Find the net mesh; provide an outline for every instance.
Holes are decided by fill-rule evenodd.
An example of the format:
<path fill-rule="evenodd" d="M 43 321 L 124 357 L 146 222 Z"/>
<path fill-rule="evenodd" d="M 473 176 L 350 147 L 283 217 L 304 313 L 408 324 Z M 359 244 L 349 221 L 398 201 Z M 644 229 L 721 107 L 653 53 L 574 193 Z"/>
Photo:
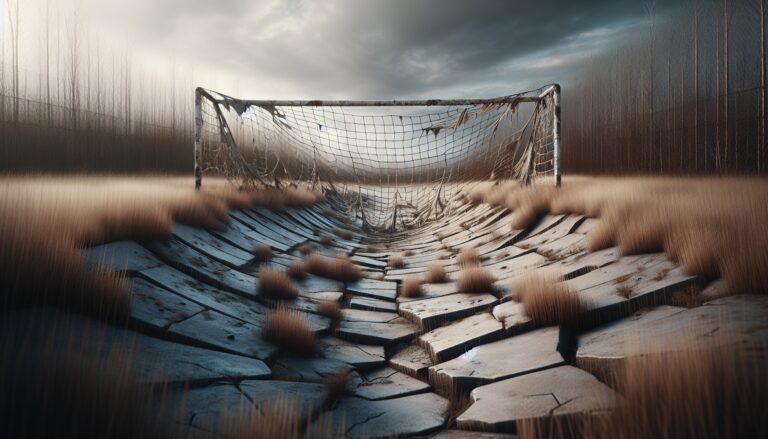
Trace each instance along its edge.
<path fill-rule="evenodd" d="M 200 172 L 213 172 L 244 184 L 281 185 L 305 182 L 323 190 L 339 208 L 359 213 L 368 229 L 391 230 L 417 226 L 450 213 L 463 187 L 470 182 L 515 179 L 526 185 L 554 173 L 554 129 L 556 116 L 555 86 L 500 98 L 481 100 L 357 102 L 349 101 L 246 101 L 198 88 L 196 112 L 196 164 Z"/>

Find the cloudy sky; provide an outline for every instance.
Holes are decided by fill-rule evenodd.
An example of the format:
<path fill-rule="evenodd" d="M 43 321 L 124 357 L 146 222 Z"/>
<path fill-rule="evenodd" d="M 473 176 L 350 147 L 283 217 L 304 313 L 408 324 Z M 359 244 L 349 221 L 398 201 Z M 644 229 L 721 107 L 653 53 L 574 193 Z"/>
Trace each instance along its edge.
<path fill-rule="evenodd" d="M 507 94 L 553 82 L 568 83 L 593 56 L 643 30 L 649 16 L 646 2 L 635 0 L 542 0 L 530 1 L 498 0 L 191 0 L 74 0 L 80 4 L 77 21 L 117 41 L 127 42 L 138 60 L 169 60 L 207 73 L 203 81 L 221 87 L 226 77 L 234 90 L 221 90 L 261 98 L 365 98 L 490 96 Z M 656 3 L 657 18 L 663 18 L 672 0 Z M 43 5 L 46 0 L 33 0 Z"/>

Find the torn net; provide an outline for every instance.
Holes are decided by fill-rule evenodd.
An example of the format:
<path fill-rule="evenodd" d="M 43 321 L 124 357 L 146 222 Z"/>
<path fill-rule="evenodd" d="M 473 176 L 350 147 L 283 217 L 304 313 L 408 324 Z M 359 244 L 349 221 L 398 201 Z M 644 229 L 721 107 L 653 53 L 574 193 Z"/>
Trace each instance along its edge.
<path fill-rule="evenodd" d="M 219 174 L 245 185 L 261 184 L 275 186 L 303 182 L 323 191 L 339 208 L 359 214 L 369 230 L 396 230 L 418 226 L 450 213 L 466 184 L 479 181 L 516 179 L 525 185 L 555 172 L 554 141 L 557 86 L 548 86 L 537 90 L 499 98 L 482 100 L 354 102 L 350 101 L 255 101 L 241 100 L 208 90 L 198 89 L 196 107 L 196 162 L 199 171 Z"/>

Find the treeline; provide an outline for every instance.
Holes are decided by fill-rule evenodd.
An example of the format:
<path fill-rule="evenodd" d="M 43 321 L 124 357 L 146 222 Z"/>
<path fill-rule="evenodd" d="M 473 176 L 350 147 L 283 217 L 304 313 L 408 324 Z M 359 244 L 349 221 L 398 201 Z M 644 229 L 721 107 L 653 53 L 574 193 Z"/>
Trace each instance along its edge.
<path fill-rule="evenodd" d="M 768 150 L 766 146 L 766 0 L 692 0 L 675 12 L 671 19 L 660 21 L 653 6 L 648 7 L 648 23 L 639 37 L 596 58 L 576 83 L 563 90 L 563 169 L 567 173 L 766 173 Z"/>
<path fill-rule="evenodd" d="M 189 171 L 192 167 L 192 133 L 193 83 L 190 75 L 172 65 L 166 66 L 135 65 L 129 49 L 103 48 L 99 36 L 91 34 L 75 8 L 52 1 L 45 1 L 43 16 L 34 17 L 24 11 L 25 0 L 6 0 L 7 25 L 2 33 L 0 67 L 0 171 L 106 171 L 123 172 L 146 171 Z"/>

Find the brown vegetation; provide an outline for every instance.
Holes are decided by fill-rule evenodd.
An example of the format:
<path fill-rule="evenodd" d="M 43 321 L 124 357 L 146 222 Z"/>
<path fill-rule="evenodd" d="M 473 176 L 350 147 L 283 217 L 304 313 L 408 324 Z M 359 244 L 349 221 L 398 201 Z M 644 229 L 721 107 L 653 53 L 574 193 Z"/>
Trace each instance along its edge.
<path fill-rule="evenodd" d="M 314 252 L 314 247 L 309 243 L 303 243 L 297 247 L 297 249 L 301 254 L 306 255 L 310 254 L 310 253 Z"/>
<path fill-rule="evenodd" d="M 727 290 L 733 292 L 765 294 L 768 290 L 768 272 L 762 268 L 768 265 L 768 234 L 764 233 L 764 224 L 768 223 L 768 205 L 764 201 L 768 188 L 768 180 L 752 178 L 594 178 L 573 177 L 565 179 L 561 190 L 555 190 L 549 185 L 536 185 L 511 192 L 505 204 L 515 211 L 516 227 L 528 227 L 541 215 L 548 212 L 553 214 L 572 213 L 601 218 L 598 226 L 590 233 L 588 247 L 592 251 L 618 244 L 623 254 L 664 251 L 681 265 L 687 273 L 701 275 L 711 279 L 721 277 L 727 282 Z"/>
<path fill-rule="evenodd" d="M 322 245 L 327 247 L 331 245 L 333 241 L 332 237 L 328 235 L 323 233 L 319 233 L 319 241 Z"/>
<path fill-rule="evenodd" d="M 342 314 L 341 309 L 338 302 L 329 300 L 323 300 L 317 304 L 317 313 L 330 319 L 335 322 L 341 320 Z"/>
<path fill-rule="evenodd" d="M 269 262 L 272 258 L 273 254 L 272 247 L 267 244 L 259 244 L 253 249 L 253 253 L 257 262 Z"/>
<path fill-rule="evenodd" d="M 262 337 L 267 341 L 285 351 L 302 355 L 313 355 L 316 350 L 316 339 L 315 334 L 311 329 L 300 312 L 281 306 L 268 313 L 262 332 Z"/>
<path fill-rule="evenodd" d="M 442 283 L 447 282 L 448 279 L 445 270 L 440 262 L 433 262 L 428 265 L 426 275 L 426 282 L 431 283 Z"/>
<path fill-rule="evenodd" d="M 403 280 L 400 295 L 403 297 L 410 298 L 417 297 L 423 295 L 423 291 L 421 281 L 418 277 L 412 276 L 406 276 Z"/>
<path fill-rule="evenodd" d="M 289 275 L 282 271 L 271 268 L 265 268 L 259 271 L 259 277 L 258 294 L 265 297 L 273 299 L 294 299 L 299 296 L 299 291 L 293 283 Z"/>
<path fill-rule="evenodd" d="M 354 236 L 352 232 L 348 230 L 336 228 L 332 230 L 333 234 L 334 234 L 339 237 L 346 240 L 351 240 Z"/>
<path fill-rule="evenodd" d="M 533 273 L 524 276 L 517 280 L 512 287 L 518 299 L 523 303 L 525 313 L 537 324 L 543 326 L 549 326 L 572 322 L 578 317 L 581 307 L 578 296 L 568 288 L 566 284 L 554 278 L 537 273 Z"/>
<path fill-rule="evenodd" d="M 467 247 L 461 250 L 458 254 L 457 259 L 460 266 L 465 268 L 468 267 L 478 265 L 481 263 L 480 258 L 475 249 Z"/>
<path fill-rule="evenodd" d="M 460 273 L 458 283 L 458 289 L 460 293 L 473 293 L 477 294 L 488 293 L 492 293 L 494 290 L 493 284 L 496 280 L 487 270 L 481 267 L 471 267 L 463 269 Z"/>
<path fill-rule="evenodd" d="M 328 388 L 328 396 L 327 401 L 329 405 L 341 397 L 350 393 L 350 369 L 346 368 L 342 368 L 337 370 L 334 374 L 327 376 L 324 381 Z"/>
<path fill-rule="evenodd" d="M 362 271 L 351 261 L 347 255 L 343 255 L 333 258 L 316 254 L 310 254 L 305 260 L 305 265 L 308 272 L 319 276 L 346 282 L 350 282 L 358 280 L 362 278 Z"/>
<path fill-rule="evenodd" d="M 403 258 L 401 254 L 391 254 L 388 260 L 388 266 L 395 269 L 404 268 L 404 263 Z"/>
<path fill-rule="evenodd" d="M 304 261 L 296 260 L 291 263 L 286 271 L 287 275 L 293 279 L 297 280 L 306 279 L 307 275 L 306 265 Z"/>

